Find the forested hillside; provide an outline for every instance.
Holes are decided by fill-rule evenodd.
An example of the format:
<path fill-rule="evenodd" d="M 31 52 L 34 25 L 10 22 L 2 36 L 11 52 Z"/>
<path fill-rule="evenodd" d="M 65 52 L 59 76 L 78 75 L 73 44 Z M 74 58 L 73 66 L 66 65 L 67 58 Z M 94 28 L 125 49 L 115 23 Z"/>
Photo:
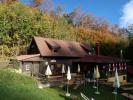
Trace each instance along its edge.
<path fill-rule="evenodd" d="M 94 16 L 88 12 L 89 13 L 82 13 L 81 9 L 77 7 L 72 12 L 68 13 L 67 13 L 63 11 L 63 7 L 64 6 L 60 5 L 55 8 L 51 0 L 33 0 L 30 5 L 25 5 L 20 2 L 17 0 L 1 0 L 0 7 L 0 47 L 1 55 L 6 56 L 15 56 L 21 54 L 25 54 L 28 46 L 33 36 L 39 36 L 47 38 L 52 38 L 75 41 L 83 43 L 88 43 L 92 45 L 93 46 L 95 46 L 95 43 L 100 42 L 102 47 L 102 54 L 107 55 L 118 56 L 119 58 L 120 53 L 119 53 L 121 49 L 123 49 L 128 46 L 127 32 L 126 29 L 120 28 L 116 25 L 110 25 L 107 21 L 102 18 Z M 109 53 L 108 53 L 111 49 L 113 51 Z"/>

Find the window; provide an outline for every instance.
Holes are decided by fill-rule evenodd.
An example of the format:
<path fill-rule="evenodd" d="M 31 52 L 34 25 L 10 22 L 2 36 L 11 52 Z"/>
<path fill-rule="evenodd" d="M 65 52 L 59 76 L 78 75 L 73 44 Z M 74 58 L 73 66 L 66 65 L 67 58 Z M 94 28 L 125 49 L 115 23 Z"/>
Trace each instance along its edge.
<path fill-rule="evenodd" d="M 61 49 L 61 46 L 57 43 L 54 41 L 48 41 L 50 42 L 46 41 L 45 41 L 50 50 L 54 52 L 59 52 L 57 51 Z"/>
<path fill-rule="evenodd" d="M 54 68 L 54 65 L 51 65 L 51 69 L 53 72 Z"/>
<path fill-rule="evenodd" d="M 35 48 L 35 44 L 32 44 L 31 47 L 31 49 Z"/>
<path fill-rule="evenodd" d="M 90 55 L 95 54 L 95 52 L 94 48 L 90 47 L 90 45 L 82 44 L 79 45 L 83 48 L 83 50 L 89 54 Z"/>
<path fill-rule="evenodd" d="M 26 71 L 29 71 L 30 70 L 30 66 L 29 65 L 25 65 Z"/>
<path fill-rule="evenodd" d="M 76 48 L 72 47 L 69 47 L 70 51 L 75 52 L 76 52 Z"/>

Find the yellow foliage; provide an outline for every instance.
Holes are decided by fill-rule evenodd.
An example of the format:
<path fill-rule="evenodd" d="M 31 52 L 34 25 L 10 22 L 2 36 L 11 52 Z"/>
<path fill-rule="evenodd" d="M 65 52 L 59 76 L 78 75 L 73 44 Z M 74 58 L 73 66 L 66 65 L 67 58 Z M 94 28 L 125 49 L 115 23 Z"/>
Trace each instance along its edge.
<path fill-rule="evenodd" d="M 103 28 L 102 29 L 96 30 L 90 28 L 86 28 L 88 29 L 81 27 L 79 27 L 76 29 L 78 34 L 73 33 L 76 35 L 79 35 L 75 37 L 79 38 L 77 40 L 80 42 L 86 42 L 88 39 L 90 42 L 90 43 L 94 44 L 98 42 L 105 43 L 119 43 L 121 41 L 121 37 L 119 37 L 113 34 L 106 28 L 101 27 Z"/>

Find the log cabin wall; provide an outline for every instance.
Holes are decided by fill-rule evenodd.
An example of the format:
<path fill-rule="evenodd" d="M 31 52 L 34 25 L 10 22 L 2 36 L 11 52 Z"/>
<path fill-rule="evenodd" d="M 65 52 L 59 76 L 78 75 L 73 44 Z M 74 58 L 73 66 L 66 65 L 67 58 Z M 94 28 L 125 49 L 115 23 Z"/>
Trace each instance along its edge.
<path fill-rule="evenodd" d="M 81 72 L 86 74 L 89 70 L 91 75 L 93 74 L 93 70 L 96 65 L 99 64 L 102 66 L 98 69 L 102 70 L 101 68 L 103 67 L 102 64 L 107 63 L 118 63 L 122 61 L 120 60 L 122 59 L 105 56 L 100 55 L 100 49 L 98 46 L 98 55 L 96 55 L 92 53 L 93 51 L 91 47 L 90 46 L 75 42 L 66 41 L 62 40 L 51 39 L 40 37 L 33 37 L 33 38 L 28 50 L 28 55 L 21 57 L 24 59 L 19 59 L 19 61 L 23 61 L 24 65 L 23 63 L 22 72 L 24 73 L 28 73 L 28 75 L 31 71 L 31 74 L 36 75 L 40 73 L 42 74 L 46 74 L 45 73 L 47 66 L 46 62 L 48 62 L 53 73 L 53 75 L 56 75 L 61 73 L 61 68 L 62 64 L 65 64 L 66 66 L 66 72 L 69 65 L 71 69 L 72 74 L 73 73 L 77 72 L 77 65 L 78 63 L 81 64 Z M 30 66 L 29 69 L 25 66 Z"/>

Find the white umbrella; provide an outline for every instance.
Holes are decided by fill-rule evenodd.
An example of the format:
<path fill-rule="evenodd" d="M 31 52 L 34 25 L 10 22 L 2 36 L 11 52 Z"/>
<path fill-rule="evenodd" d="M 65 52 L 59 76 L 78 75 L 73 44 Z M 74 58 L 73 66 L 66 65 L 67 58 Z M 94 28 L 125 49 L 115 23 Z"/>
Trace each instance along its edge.
<path fill-rule="evenodd" d="M 113 67 L 113 71 L 115 71 L 115 67 Z"/>
<path fill-rule="evenodd" d="M 96 73 L 95 77 L 97 80 L 97 92 L 96 90 L 95 94 L 100 94 L 99 90 L 98 89 L 98 80 L 100 77 L 99 69 L 98 68 L 98 64 L 96 67 Z"/>
<path fill-rule="evenodd" d="M 123 70 L 123 66 L 122 65 L 121 70 Z"/>
<path fill-rule="evenodd" d="M 111 70 L 110 67 L 111 69 L 111 64 L 109 64 L 109 73 Z"/>
<path fill-rule="evenodd" d="M 113 86 L 117 88 L 121 87 L 120 86 L 120 84 L 118 74 L 117 67 L 115 73 L 115 78 Z"/>
<path fill-rule="evenodd" d="M 45 75 L 50 76 L 48 75 L 52 75 L 51 69 L 50 68 L 48 64 L 46 71 L 45 70 Z"/>
<path fill-rule="evenodd" d="M 127 66 L 125 62 L 124 67 L 125 65 L 125 71 L 127 68 Z"/>
<path fill-rule="evenodd" d="M 127 69 L 126 65 L 124 69 L 126 70 Z"/>
<path fill-rule="evenodd" d="M 115 65 L 116 64 L 112 64 L 113 68 Z"/>
<path fill-rule="evenodd" d="M 122 70 L 122 67 L 120 65 L 119 70 Z"/>
<path fill-rule="evenodd" d="M 67 76 L 67 80 L 71 80 L 71 78 L 70 67 L 68 66 Z"/>
<path fill-rule="evenodd" d="M 68 65 L 67 77 L 68 82 L 67 87 L 67 91 L 66 96 L 70 96 L 70 93 L 68 91 L 69 80 L 71 80 L 71 78 L 70 67 Z"/>
<path fill-rule="evenodd" d="M 63 84 L 63 79 L 65 71 L 65 65 L 63 63 L 61 72 L 62 74 L 62 84 Z M 63 85 L 61 85 L 62 88 Z"/>
<path fill-rule="evenodd" d="M 121 64 L 119 62 L 119 70 L 121 70 Z"/>
<path fill-rule="evenodd" d="M 96 79 L 100 78 L 100 75 L 98 65 L 96 67 L 96 73 L 95 77 Z"/>
<path fill-rule="evenodd" d="M 78 63 L 78 73 L 80 73 L 80 65 Z"/>
<path fill-rule="evenodd" d="M 109 73 L 111 70 L 109 66 L 109 68 Z"/>
<path fill-rule="evenodd" d="M 63 63 L 62 68 L 61 74 L 62 72 L 62 74 L 65 73 L 65 65 Z"/>
<path fill-rule="evenodd" d="M 93 78 L 94 82 L 93 88 L 96 88 L 95 82 L 96 80 L 95 81 L 96 75 L 96 70 L 94 66 Z"/>
<path fill-rule="evenodd" d="M 115 71 L 115 64 L 113 64 L 112 67 L 113 67 L 112 71 Z"/>
<path fill-rule="evenodd" d="M 115 87 L 115 91 L 113 92 L 115 95 L 115 100 L 116 100 L 117 92 L 117 88 L 121 87 L 120 86 L 120 84 L 118 74 L 117 69 L 116 67 L 115 76 L 114 82 L 113 86 Z"/>
<path fill-rule="evenodd" d="M 51 76 L 52 74 L 51 70 L 48 64 L 46 71 L 45 70 L 45 74 L 47 77 L 47 81 L 48 81 L 47 85 L 49 88 L 50 85 L 48 79 L 50 74 Z"/>
<path fill-rule="evenodd" d="M 93 98 L 91 98 L 91 100 L 96 100 Z"/>
<path fill-rule="evenodd" d="M 105 66 L 103 66 L 103 69 L 105 69 Z"/>

